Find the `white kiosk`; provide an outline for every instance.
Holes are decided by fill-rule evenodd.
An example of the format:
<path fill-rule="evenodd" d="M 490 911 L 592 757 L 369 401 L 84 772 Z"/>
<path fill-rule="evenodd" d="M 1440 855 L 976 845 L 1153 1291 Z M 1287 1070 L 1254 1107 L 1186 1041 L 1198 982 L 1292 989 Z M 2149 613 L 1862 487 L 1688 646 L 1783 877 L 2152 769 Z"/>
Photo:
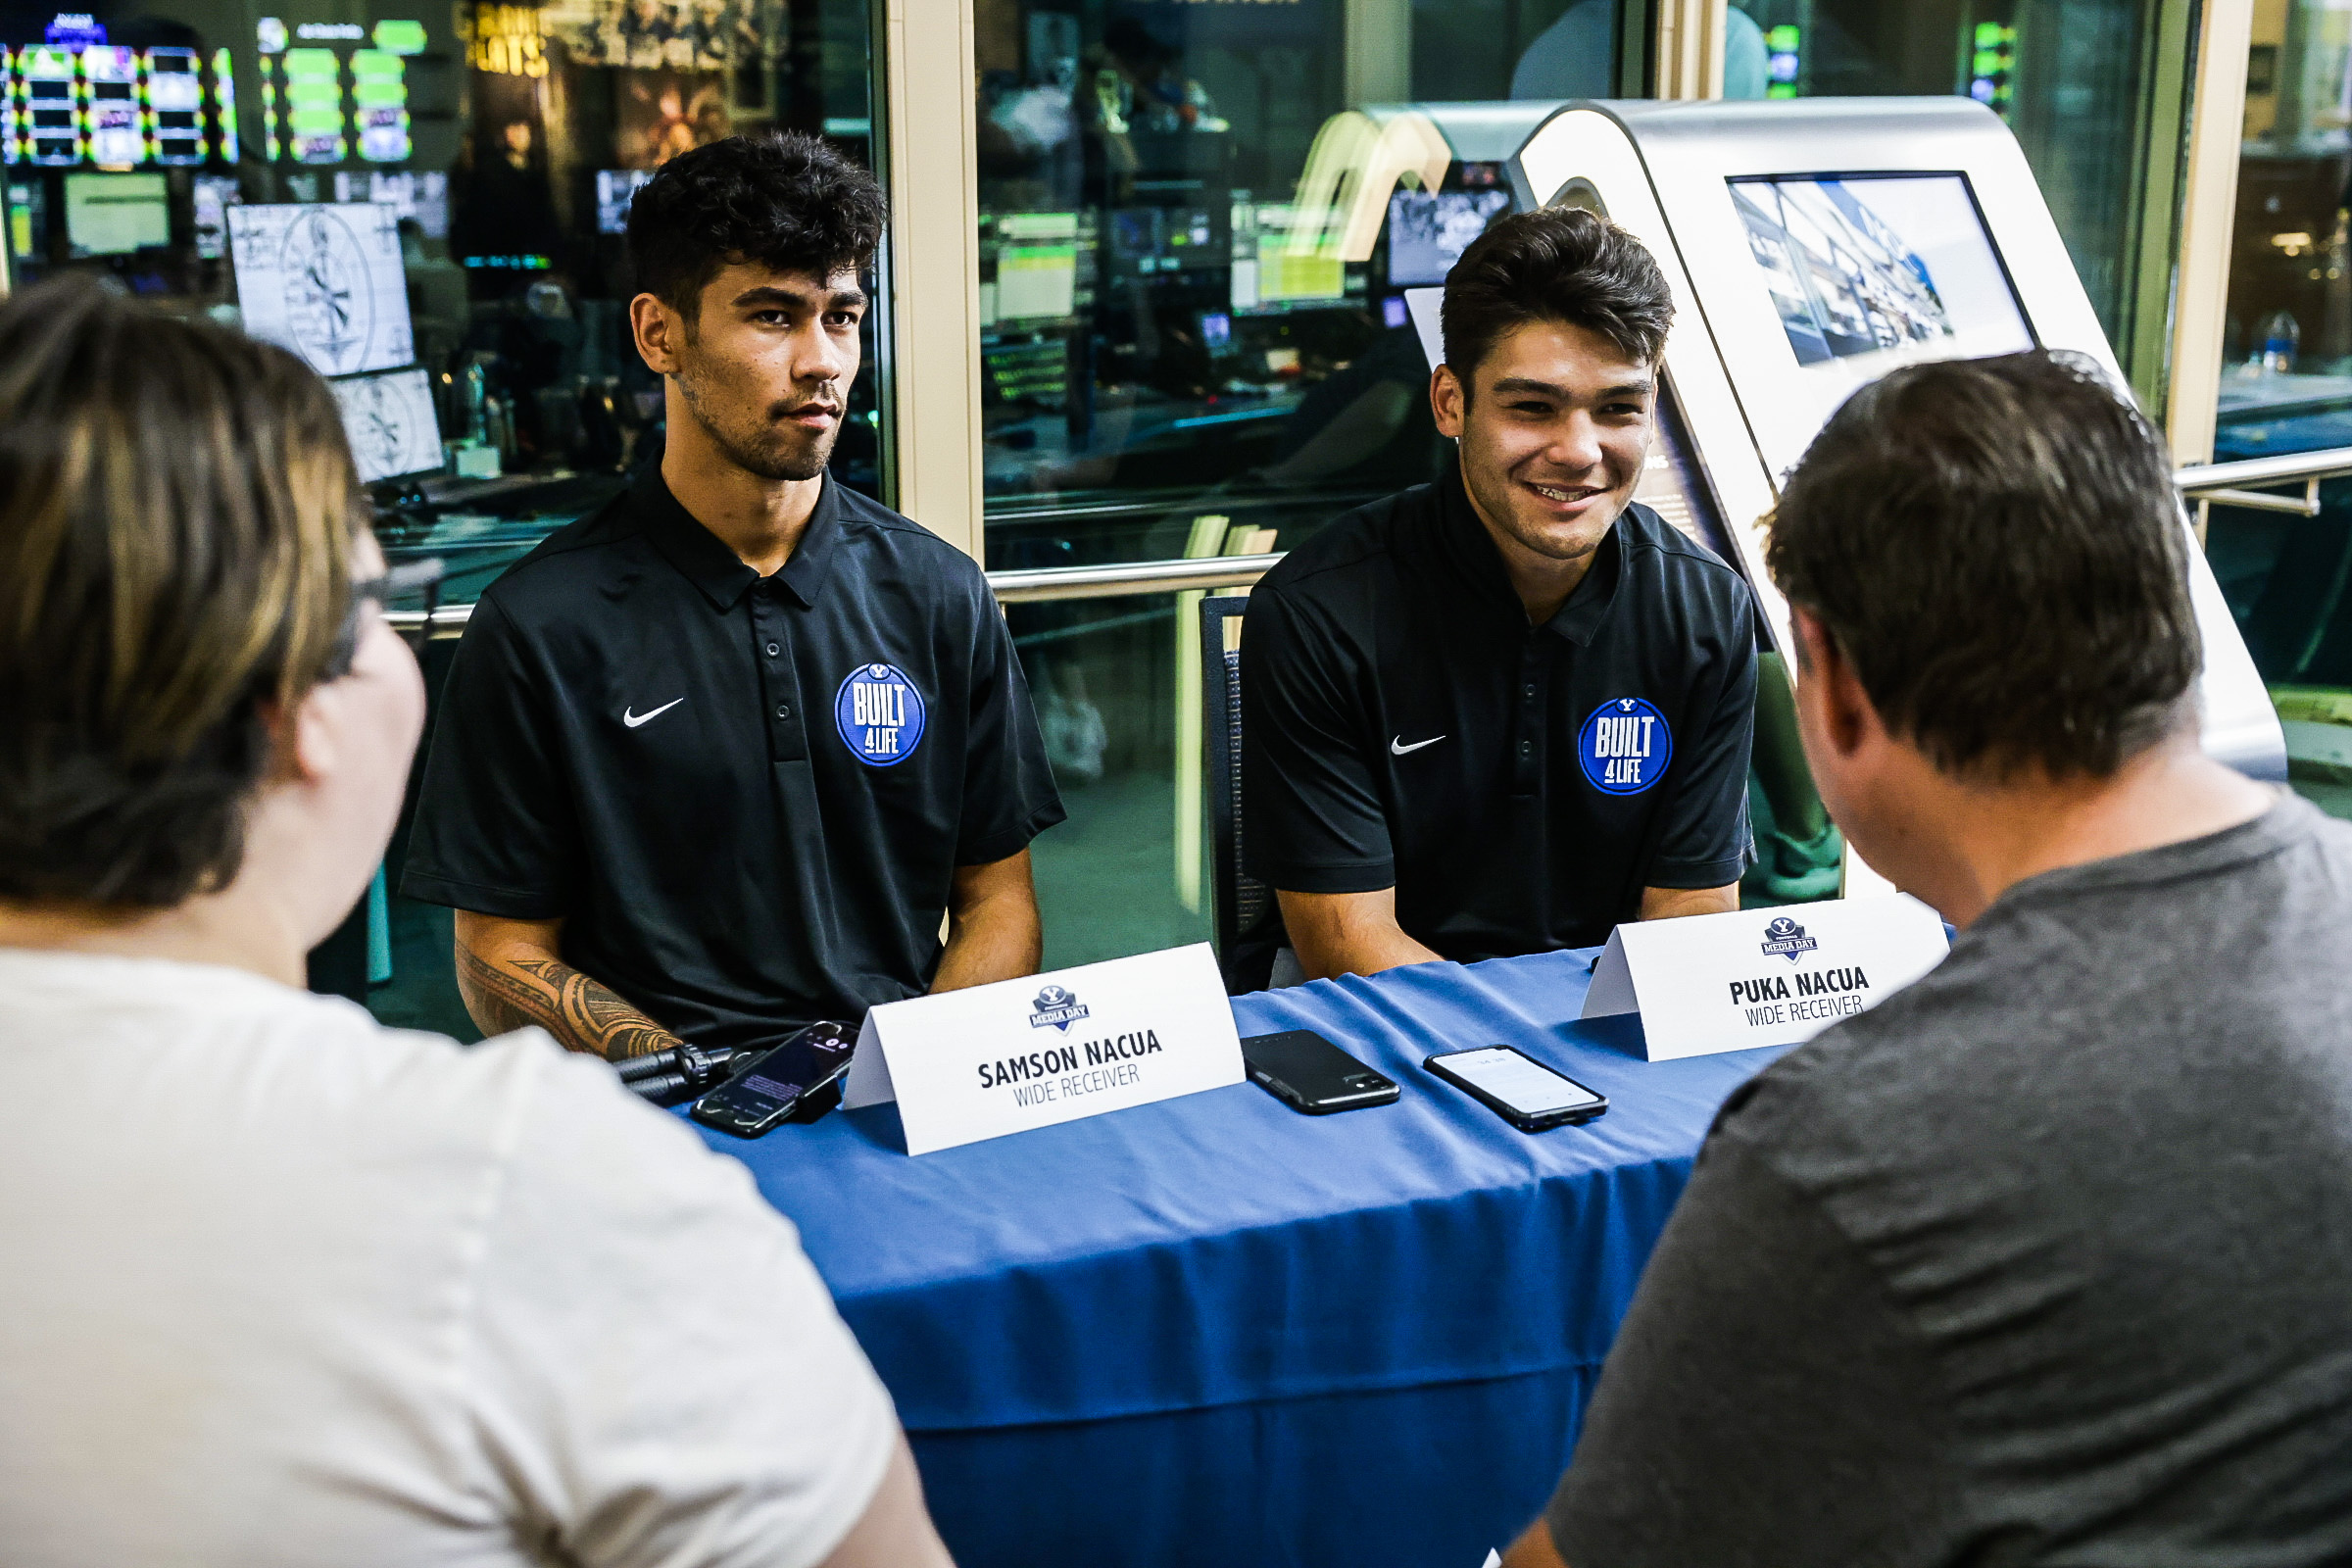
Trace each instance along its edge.
<path fill-rule="evenodd" d="M 1512 182 L 1526 202 L 1590 206 L 1641 238 L 1660 261 L 1680 309 L 1665 351 L 1660 450 L 1640 495 L 1743 567 L 1783 650 L 1788 646 L 1788 609 L 1763 570 L 1761 518 L 1774 506 L 1780 482 L 1834 409 L 1857 387 L 1904 362 L 2051 348 L 2080 351 L 2126 384 L 2017 141 L 1992 112 L 1967 98 L 1914 97 L 1699 103 L 1580 102 L 1557 107 L 1513 155 Z M 2204 744 L 2211 755 L 2259 779 L 2283 781 L 2286 756 L 2278 720 L 2201 550 L 2191 546 L 2192 595 L 2204 641 Z"/>

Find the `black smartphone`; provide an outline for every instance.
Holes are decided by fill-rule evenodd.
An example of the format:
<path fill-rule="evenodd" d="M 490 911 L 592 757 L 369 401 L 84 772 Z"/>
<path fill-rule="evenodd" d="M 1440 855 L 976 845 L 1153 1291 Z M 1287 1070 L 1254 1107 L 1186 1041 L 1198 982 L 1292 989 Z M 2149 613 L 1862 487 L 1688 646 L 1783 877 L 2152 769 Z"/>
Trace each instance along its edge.
<path fill-rule="evenodd" d="M 820 1022 L 802 1029 L 770 1050 L 747 1053 L 748 1062 L 733 1071 L 723 1084 L 692 1102 L 691 1115 L 704 1124 L 743 1137 L 758 1137 L 778 1125 L 821 1092 L 838 1083 L 848 1070 L 857 1041 L 857 1031 L 844 1023 Z"/>
<path fill-rule="evenodd" d="M 1430 1055 L 1423 1063 L 1426 1069 L 1468 1093 L 1521 1131 L 1532 1132 L 1592 1121 L 1608 1110 L 1607 1098 L 1508 1046 L 1496 1046 Z"/>
<path fill-rule="evenodd" d="M 1250 1078 L 1296 1110 L 1308 1114 L 1323 1114 L 1394 1102 L 1399 1096 L 1399 1086 L 1312 1031 L 1295 1030 L 1245 1038 L 1240 1043 Z"/>

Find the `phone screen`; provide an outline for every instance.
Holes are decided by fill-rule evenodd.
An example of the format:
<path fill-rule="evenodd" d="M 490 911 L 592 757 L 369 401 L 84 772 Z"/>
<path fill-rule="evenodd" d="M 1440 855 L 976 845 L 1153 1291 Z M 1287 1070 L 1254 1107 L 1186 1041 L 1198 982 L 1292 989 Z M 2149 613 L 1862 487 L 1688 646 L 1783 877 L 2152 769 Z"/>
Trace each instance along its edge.
<path fill-rule="evenodd" d="M 854 1048 L 854 1041 L 821 1031 L 805 1031 L 765 1054 L 725 1087 L 731 1098 L 746 1095 L 760 1097 L 774 1104 L 788 1103 L 833 1075 Z"/>
<path fill-rule="evenodd" d="M 1449 1072 L 1524 1113 L 1542 1114 L 1600 1103 L 1603 1098 L 1506 1046 L 1448 1054 L 1441 1058 Z"/>

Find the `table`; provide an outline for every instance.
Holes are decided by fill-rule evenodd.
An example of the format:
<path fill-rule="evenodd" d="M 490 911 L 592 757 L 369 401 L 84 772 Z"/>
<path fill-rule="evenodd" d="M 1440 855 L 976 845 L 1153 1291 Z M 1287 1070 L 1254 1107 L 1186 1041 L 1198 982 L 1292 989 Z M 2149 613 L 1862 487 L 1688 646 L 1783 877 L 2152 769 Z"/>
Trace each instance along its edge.
<path fill-rule="evenodd" d="M 1431 965 L 1242 997 L 1232 1004 L 1243 1035 L 1311 1027 L 1401 1083 L 1398 1104 L 1324 1117 L 1299 1116 L 1249 1083 L 909 1159 L 891 1105 L 832 1114 L 748 1144 L 706 1130 L 712 1147 L 745 1160 L 767 1200 L 792 1219 L 910 1430 L 934 1516 L 962 1568 L 1397 1565 L 1472 1568 L 1536 1515 L 1568 1457 L 1595 1374 L 1706 1129 L 1726 1095 L 1778 1054 L 1772 1050 L 1645 1064 L 1632 1018 L 1577 1023 L 1593 951 Z M 1612 1110 L 1591 1125 L 1526 1136 L 1420 1067 L 1428 1053 L 1507 1042 L 1608 1095 Z"/>

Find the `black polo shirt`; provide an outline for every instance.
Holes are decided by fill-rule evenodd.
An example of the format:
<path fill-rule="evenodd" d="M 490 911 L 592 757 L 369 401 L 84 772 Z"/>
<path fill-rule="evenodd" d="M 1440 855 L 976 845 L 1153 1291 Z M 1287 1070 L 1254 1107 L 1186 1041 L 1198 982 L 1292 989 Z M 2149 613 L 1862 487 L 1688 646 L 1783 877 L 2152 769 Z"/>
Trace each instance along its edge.
<path fill-rule="evenodd" d="M 1737 882 L 1750 850 L 1745 802 L 1756 673 L 1756 618 L 1748 588 L 1736 569 L 1637 504 L 1613 524 L 1584 580 L 1548 623 L 1533 627 L 1456 474 L 1347 514 L 1278 564 L 1251 593 L 1242 640 L 1244 858 L 1249 873 L 1284 891 L 1349 894 L 1395 887 L 1402 931 L 1446 957 L 1463 960 L 1596 944 L 1637 912 L 1643 887 L 1701 888 Z"/>
<path fill-rule="evenodd" d="M 653 469 L 604 510 L 556 533 L 495 582 L 474 611 L 445 688 L 402 884 L 409 897 L 521 920 L 564 917 L 564 959 L 696 1043 L 747 1044 L 817 1018 L 858 1019 L 869 1005 L 924 993 L 936 969 L 953 870 L 1012 856 L 1063 815 L 1009 635 L 977 564 L 921 526 L 825 478 L 819 503 L 788 564 L 763 580 L 693 517 Z"/>

